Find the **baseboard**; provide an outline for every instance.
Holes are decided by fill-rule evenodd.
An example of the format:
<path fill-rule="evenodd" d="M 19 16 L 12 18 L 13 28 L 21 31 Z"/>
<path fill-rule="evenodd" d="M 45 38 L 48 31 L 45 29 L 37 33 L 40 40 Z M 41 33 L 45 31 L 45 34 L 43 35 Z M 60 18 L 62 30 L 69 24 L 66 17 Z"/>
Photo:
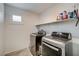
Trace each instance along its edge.
<path fill-rule="evenodd" d="M 19 49 L 19 50 L 7 51 L 4 52 L 5 57 L 7 54 L 14 53 L 18 51 L 22 51 L 23 49 Z M 27 48 L 23 48 L 25 49 Z"/>

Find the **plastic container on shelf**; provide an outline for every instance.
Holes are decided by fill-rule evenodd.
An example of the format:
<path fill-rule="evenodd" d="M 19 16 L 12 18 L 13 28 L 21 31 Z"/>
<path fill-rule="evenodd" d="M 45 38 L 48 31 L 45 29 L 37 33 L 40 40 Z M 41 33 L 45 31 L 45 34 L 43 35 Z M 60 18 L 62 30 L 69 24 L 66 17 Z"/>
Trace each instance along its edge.
<path fill-rule="evenodd" d="M 63 14 L 63 19 L 68 19 L 68 15 L 67 11 L 64 11 Z"/>
<path fill-rule="evenodd" d="M 63 18 L 63 13 L 60 13 L 59 15 L 59 19 L 61 20 L 65 20 Z"/>
<path fill-rule="evenodd" d="M 61 17 L 57 16 L 56 20 L 60 20 L 60 18 Z"/>

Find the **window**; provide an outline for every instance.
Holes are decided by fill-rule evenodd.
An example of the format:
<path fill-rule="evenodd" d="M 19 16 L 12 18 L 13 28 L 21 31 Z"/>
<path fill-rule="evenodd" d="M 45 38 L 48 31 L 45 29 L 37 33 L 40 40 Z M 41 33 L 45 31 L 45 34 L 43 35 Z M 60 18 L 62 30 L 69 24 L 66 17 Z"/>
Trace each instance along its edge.
<path fill-rule="evenodd" d="M 21 16 L 13 15 L 12 14 L 12 18 L 13 22 L 21 22 L 22 21 Z"/>

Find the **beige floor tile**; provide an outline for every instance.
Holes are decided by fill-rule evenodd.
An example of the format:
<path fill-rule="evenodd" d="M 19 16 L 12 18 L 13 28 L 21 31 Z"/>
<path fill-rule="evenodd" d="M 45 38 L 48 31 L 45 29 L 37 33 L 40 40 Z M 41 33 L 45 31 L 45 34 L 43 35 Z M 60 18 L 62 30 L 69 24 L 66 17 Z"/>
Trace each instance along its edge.
<path fill-rule="evenodd" d="M 5 55 L 7 56 L 32 56 L 31 52 L 27 49 L 23 49 L 23 50 L 12 52 Z"/>

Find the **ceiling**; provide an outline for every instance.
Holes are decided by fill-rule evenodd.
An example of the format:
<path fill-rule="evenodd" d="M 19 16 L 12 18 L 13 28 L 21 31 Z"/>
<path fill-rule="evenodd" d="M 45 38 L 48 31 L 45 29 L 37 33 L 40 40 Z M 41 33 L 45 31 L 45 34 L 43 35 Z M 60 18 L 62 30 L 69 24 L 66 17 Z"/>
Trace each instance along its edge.
<path fill-rule="evenodd" d="M 37 13 L 41 13 L 50 7 L 54 5 L 53 3 L 7 3 L 7 5 L 13 6 L 18 8 L 31 11 Z"/>

